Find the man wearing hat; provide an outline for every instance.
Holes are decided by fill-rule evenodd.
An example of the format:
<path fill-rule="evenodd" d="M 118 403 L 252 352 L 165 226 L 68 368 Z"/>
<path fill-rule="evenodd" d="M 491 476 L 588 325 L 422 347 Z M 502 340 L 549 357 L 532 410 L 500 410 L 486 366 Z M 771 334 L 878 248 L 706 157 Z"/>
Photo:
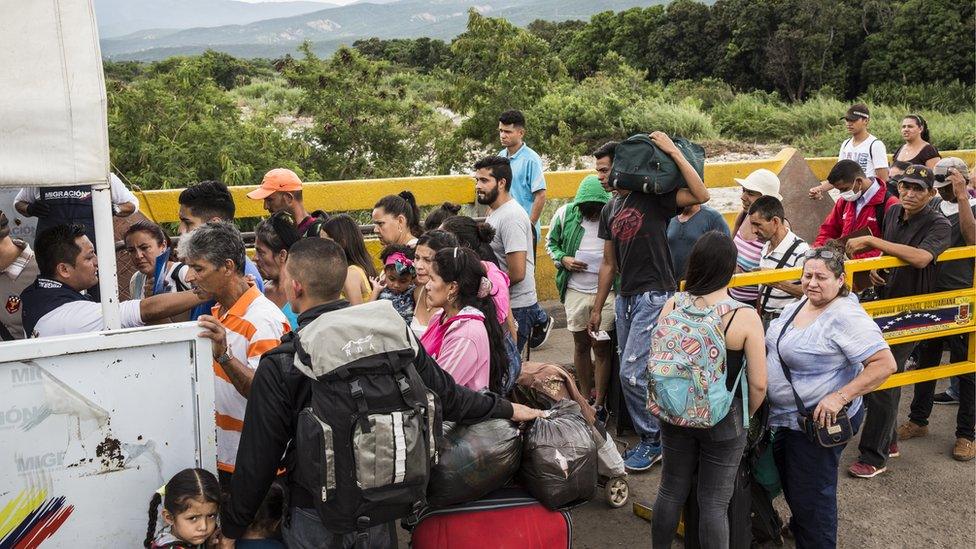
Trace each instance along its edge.
<path fill-rule="evenodd" d="M 328 217 L 324 211 L 317 211 L 310 215 L 306 210 L 303 203 L 302 192 L 303 185 L 299 177 L 294 171 L 284 168 L 277 168 L 269 171 L 265 174 L 260 186 L 246 195 L 253 200 L 263 200 L 264 207 L 271 215 L 283 211 L 288 212 L 296 222 L 299 234 L 303 237 L 318 237 L 322 225 Z"/>
<path fill-rule="evenodd" d="M 782 201 L 780 193 L 780 181 L 777 175 L 768 169 L 758 169 L 749 174 L 745 179 L 734 179 L 742 188 L 740 199 L 743 206 L 743 210 L 738 217 L 732 231 L 733 239 L 737 249 L 737 273 L 750 272 L 758 269 L 764 243 L 758 239 L 748 219 L 748 212 L 753 203 L 763 196 L 771 196 Z M 759 289 L 757 285 L 729 288 L 729 295 L 739 301 L 751 305 L 755 305 L 759 295 Z"/>
<path fill-rule="evenodd" d="M 884 183 L 889 179 L 887 153 L 884 143 L 878 138 L 868 132 L 870 116 L 868 107 L 863 104 L 855 104 L 850 107 L 841 119 L 845 121 L 846 128 L 851 137 L 842 143 L 838 156 L 838 160 L 852 160 L 858 163 L 865 175 L 875 178 Z M 818 186 L 810 190 L 810 198 L 818 199 L 822 198 L 822 193 L 832 187 L 825 181 Z"/>
<path fill-rule="evenodd" d="M 885 255 L 893 256 L 908 262 L 908 266 L 890 269 L 887 274 L 871 272 L 872 280 L 881 287 L 881 299 L 912 296 L 934 292 L 937 286 L 938 266 L 935 259 L 950 246 L 951 223 L 938 209 L 928 207 L 935 181 L 933 170 L 923 165 L 912 165 L 907 168 L 898 184 L 900 203 L 891 207 L 884 220 L 883 237 L 865 236 L 850 239 L 847 243 L 847 253 L 852 256 L 869 249 L 879 250 Z M 848 469 L 852 477 L 871 478 L 885 471 L 888 456 L 898 454 L 897 438 L 894 429 L 900 392 L 900 387 L 867 393 L 864 398 L 868 410 L 860 439 L 858 460 Z M 907 343 L 891 347 L 899 372 L 904 370 L 905 364 L 916 343 Z"/>
<path fill-rule="evenodd" d="M 967 188 L 969 178 L 967 165 L 960 158 L 948 157 L 940 160 L 933 169 L 935 181 L 934 185 L 942 199 L 936 208 L 947 218 L 951 226 L 951 248 L 976 244 L 976 199 L 970 198 Z M 974 443 L 976 424 L 976 379 L 972 373 L 954 377 L 960 406 L 957 412 L 956 440 L 952 453 L 953 458 L 959 461 L 968 461 L 976 457 Z M 898 427 L 897 436 L 901 440 L 928 435 L 928 421 L 933 405 L 935 380 L 916 384 L 908 421 Z M 951 364 L 968 360 L 967 335 L 961 334 L 918 342 L 918 369 L 940 365 L 944 348 L 948 350 Z M 938 264 L 938 275 L 935 291 L 939 292 L 971 288 L 973 283 L 974 265 L 973 259 L 962 259 Z"/>

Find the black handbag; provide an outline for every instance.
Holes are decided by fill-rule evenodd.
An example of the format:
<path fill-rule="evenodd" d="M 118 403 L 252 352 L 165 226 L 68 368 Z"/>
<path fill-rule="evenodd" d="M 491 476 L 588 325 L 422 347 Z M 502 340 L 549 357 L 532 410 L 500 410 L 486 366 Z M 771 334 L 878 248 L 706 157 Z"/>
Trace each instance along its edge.
<path fill-rule="evenodd" d="M 798 423 L 801 431 L 805 433 L 808 439 L 822 447 L 827 448 L 847 444 L 854 435 L 852 424 L 847 413 L 848 406 L 844 406 L 835 417 L 833 425 L 821 426 L 812 418 L 816 407 L 806 408 L 793 386 L 791 372 L 788 365 L 783 359 L 779 349 L 781 339 L 805 303 L 805 299 L 799 305 L 783 326 L 776 342 L 776 350 L 783 373 L 791 387 L 799 416 Z"/>

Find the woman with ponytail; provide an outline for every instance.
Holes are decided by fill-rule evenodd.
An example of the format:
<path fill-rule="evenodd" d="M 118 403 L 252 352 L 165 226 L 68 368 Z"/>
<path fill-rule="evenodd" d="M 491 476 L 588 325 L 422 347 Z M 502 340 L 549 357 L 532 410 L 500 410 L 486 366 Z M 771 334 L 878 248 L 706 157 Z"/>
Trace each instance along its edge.
<path fill-rule="evenodd" d="M 149 520 L 144 546 L 148 549 L 202 549 L 215 532 L 221 494 L 217 478 L 211 473 L 202 469 L 185 469 L 171 478 L 167 484 L 155 493 L 151 499 L 148 515 Z M 166 525 L 161 531 L 156 533 L 159 511 L 161 503 L 163 507 L 162 515 Z"/>
<path fill-rule="evenodd" d="M 487 389 L 500 394 L 508 384 L 509 371 L 502 330 L 491 294 L 493 286 L 486 276 L 485 268 L 474 251 L 464 247 L 444 248 L 435 254 L 426 286 L 429 304 L 443 309 L 433 316 L 421 342 L 426 350 L 444 370 L 451 374 L 456 383 L 473 390 Z"/>
<path fill-rule="evenodd" d="M 442 229 L 454 234 L 463 245 L 468 247 L 475 251 L 482 261 L 486 261 L 498 265 L 498 260 L 490 245 L 495 235 L 494 227 L 485 222 L 479 222 L 468 216 L 455 215 L 444 220 L 441 226 Z"/>
<path fill-rule="evenodd" d="M 909 114 L 904 117 L 901 123 L 901 135 L 905 142 L 894 151 L 893 162 L 904 162 L 910 164 L 924 165 L 933 169 L 941 158 L 939 151 L 930 143 L 930 132 L 926 121 L 920 114 Z M 897 175 L 905 171 L 902 169 L 888 175 Z"/>
<path fill-rule="evenodd" d="M 420 223 L 420 212 L 413 194 L 409 191 L 403 191 L 396 195 L 388 195 L 377 201 L 372 212 L 372 216 L 375 232 L 384 245 L 398 244 L 414 247 L 417 239 L 423 232 Z"/>
<path fill-rule="evenodd" d="M 461 245 L 474 250 L 480 258 L 488 279 L 492 284 L 491 294 L 498 314 L 499 322 L 503 329 L 506 351 L 509 367 L 508 385 L 504 386 L 502 394 L 506 394 L 517 379 L 521 370 L 521 359 L 516 342 L 517 329 L 511 312 L 509 287 L 510 279 L 507 273 L 499 268 L 496 257 L 490 245 L 495 235 L 494 227 L 485 222 L 479 222 L 467 216 L 453 216 L 443 221 L 442 228 L 456 236 Z"/>

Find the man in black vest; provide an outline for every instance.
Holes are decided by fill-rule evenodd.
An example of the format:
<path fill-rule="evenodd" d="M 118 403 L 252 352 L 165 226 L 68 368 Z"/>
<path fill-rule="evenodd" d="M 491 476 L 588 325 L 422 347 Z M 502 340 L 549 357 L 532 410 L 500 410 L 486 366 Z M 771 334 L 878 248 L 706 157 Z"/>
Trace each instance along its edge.
<path fill-rule="evenodd" d="M 95 242 L 91 186 L 61 186 L 57 187 L 46 187 L 24 188 L 15 197 L 15 208 L 22 216 L 38 218 L 35 236 L 56 225 L 79 223 L 85 227 L 85 233 L 91 241 Z M 113 215 L 120 217 L 126 217 L 138 210 L 138 199 L 127 189 L 115 174 L 110 174 L 110 181 Z"/>
<path fill-rule="evenodd" d="M 40 273 L 34 283 L 21 293 L 23 327 L 28 336 L 39 337 L 90 332 L 106 329 L 100 304 L 84 292 L 98 283 L 98 262 L 92 242 L 85 233 L 85 227 L 79 224 L 54 226 L 38 234 L 35 240 L 36 261 Z M 158 294 L 142 300 L 130 300 L 119 303 L 123 328 L 140 326 L 185 312 L 200 302 L 200 298 L 191 290 L 177 293 Z"/>

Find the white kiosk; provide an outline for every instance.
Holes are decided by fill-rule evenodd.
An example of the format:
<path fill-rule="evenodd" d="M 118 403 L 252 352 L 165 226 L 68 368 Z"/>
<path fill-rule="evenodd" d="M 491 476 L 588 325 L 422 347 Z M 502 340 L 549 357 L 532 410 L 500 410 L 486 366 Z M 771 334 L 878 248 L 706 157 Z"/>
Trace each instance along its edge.
<path fill-rule="evenodd" d="M 148 502 L 154 491 L 179 470 L 198 466 L 215 472 L 216 456 L 212 363 L 209 341 L 195 338 L 199 330 L 193 323 L 119 331 L 118 295 L 110 196 L 106 98 L 97 29 L 91 0 L 0 0 L 0 189 L 33 186 L 92 185 L 102 303 L 108 332 L 0 343 L 0 547 L 140 547 L 146 535 Z"/>

